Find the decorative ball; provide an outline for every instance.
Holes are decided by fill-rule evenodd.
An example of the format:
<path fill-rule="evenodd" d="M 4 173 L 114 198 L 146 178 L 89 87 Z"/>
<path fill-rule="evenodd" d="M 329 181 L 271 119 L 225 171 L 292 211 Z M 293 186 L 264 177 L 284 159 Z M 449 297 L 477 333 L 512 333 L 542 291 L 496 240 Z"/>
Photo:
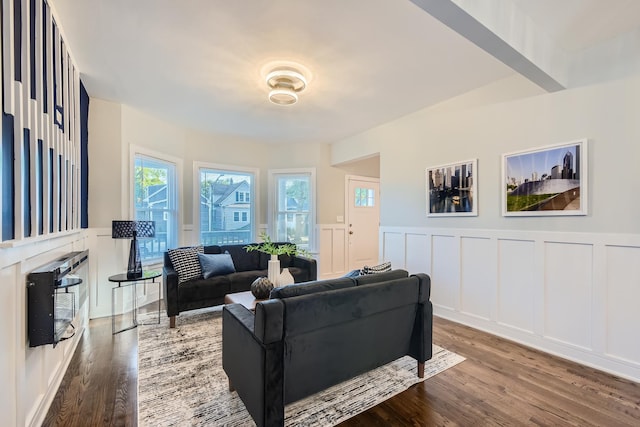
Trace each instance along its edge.
<path fill-rule="evenodd" d="M 259 277 L 252 283 L 250 289 L 252 293 L 256 299 L 266 299 L 269 297 L 270 293 L 274 286 L 272 282 L 266 277 Z"/>

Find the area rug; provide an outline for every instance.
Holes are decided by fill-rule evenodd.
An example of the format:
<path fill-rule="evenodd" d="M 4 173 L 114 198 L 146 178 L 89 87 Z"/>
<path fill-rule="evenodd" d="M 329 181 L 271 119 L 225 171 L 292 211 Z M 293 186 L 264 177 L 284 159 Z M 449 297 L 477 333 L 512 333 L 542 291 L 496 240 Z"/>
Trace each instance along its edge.
<path fill-rule="evenodd" d="M 138 326 L 138 426 L 250 426 L 255 424 L 236 393 L 228 391 L 228 380 L 222 368 L 221 348 L 222 344 L 222 310 L 218 308 L 196 311 L 179 315 L 178 328 L 170 329 L 165 315 L 160 325 Z M 415 360 L 407 356 L 391 363 L 304 399 L 286 406 L 285 411 L 285 426 L 333 426 L 368 409 L 423 380 L 417 377 Z M 433 345 L 433 358 L 425 364 L 425 379 L 430 377 L 464 360 L 461 356 Z"/>

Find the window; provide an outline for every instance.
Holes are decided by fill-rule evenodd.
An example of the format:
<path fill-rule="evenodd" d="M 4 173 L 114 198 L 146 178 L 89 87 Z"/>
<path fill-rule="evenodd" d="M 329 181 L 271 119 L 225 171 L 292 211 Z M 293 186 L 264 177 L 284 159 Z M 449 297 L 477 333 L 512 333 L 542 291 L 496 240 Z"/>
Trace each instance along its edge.
<path fill-rule="evenodd" d="M 236 197 L 236 202 L 250 202 L 250 193 L 248 192 L 244 192 L 236 191 L 235 195 Z"/>
<path fill-rule="evenodd" d="M 276 241 L 284 241 L 294 243 L 304 249 L 310 249 L 314 247 L 313 232 L 315 221 L 315 170 L 311 169 L 293 170 L 272 171 L 270 175 L 272 185 L 270 201 L 272 216 L 271 226 L 274 231 L 272 238 Z"/>
<path fill-rule="evenodd" d="M 136 220 L 150 220 L 155 221 L 155 238 L 140 239 L 139 243 L 142 261 L 159 260 L 167 249 L 177 247 L 177 221 L 176 168 L 175 163 L 151 157 L 136 153 L 134 157 L 134 215 Z"/>
<path fill-rule="evenodd" d="M 368 188 L 355 188 L 355 196 L 354 198 L 356 207 L 375 207 L 375 193 L 374 189 Z"/>
<path fill-rule="evenodd" d="M 199 225 L 200 242 L 205 245 L 253 243 L 254 229 L 253 221 L 255 208 L 251 202 L 255 198 L 251 195 L 255 190 L 255 171 L 238 169 L 230 167 L 221 167 L 204 163 L 194 162 L 195 186 L 199 192 L 199 200 L 194 208 L 197 216 Z"/>

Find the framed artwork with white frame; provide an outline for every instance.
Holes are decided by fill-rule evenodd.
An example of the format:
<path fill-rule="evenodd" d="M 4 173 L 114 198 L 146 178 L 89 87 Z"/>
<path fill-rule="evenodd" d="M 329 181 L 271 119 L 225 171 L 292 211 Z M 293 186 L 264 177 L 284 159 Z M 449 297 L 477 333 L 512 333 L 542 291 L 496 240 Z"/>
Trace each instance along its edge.
<path fill-rule="evenodd" d="M 587 215 L 588 178 L 587 167 L 587 139 L 583 139 L 565 143 L 547 146 L 505 154 L 502 157 L 502 176 L 501 187 L 503 216 L 552 216 Z"/>
<path fill-rule="evenodd" d="M 426 168 L 426 181 L 427 217 L 478 216 L 477 181 L 477 159 L 463 161 Z"/>

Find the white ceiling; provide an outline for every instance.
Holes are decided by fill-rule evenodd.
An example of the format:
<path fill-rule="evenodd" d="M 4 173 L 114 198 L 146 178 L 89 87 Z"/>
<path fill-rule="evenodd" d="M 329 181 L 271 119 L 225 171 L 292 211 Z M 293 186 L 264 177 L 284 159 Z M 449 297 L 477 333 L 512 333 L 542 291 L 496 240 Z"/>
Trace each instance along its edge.
<path fill-rule="evenodd" d="M 513 69 L 475 44 L 451 29 L 425 11 L 454 3 L 463 4 L 463 0 L 356 0 L 146 0 L 50 0 L 90 96 L 129 105 L 166 120 L 202 131 L 272 142 L 333 142 L 512 75 Z M 562 49 L 574 52 L 640 29 L 640 0 L 493 0 L 490 4 L 497 8 L 505 1 L 525 14 Z M 278 106 L 268 103 L 265 66 L 279 60 L 295 61 L 308 69 L 309 86 L 295 106 Z M 460 7 L 454 20 L 466 14 Z"/>

